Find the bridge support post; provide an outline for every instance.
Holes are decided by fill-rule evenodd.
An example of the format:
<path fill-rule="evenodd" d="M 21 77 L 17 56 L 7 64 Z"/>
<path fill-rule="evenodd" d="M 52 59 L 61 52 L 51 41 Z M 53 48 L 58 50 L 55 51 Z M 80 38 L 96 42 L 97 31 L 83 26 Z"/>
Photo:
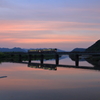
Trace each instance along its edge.
<path fill-rule="evenodd" d="M 75 57 L 75 66 L 79 66 L 79 56 L 78 53 Z"/>
<path fill-rule="evenodd" d="M 22 56 L 23 55 L 19 54 L 19 62 L 22 62 Z"/>
<path fill-rule="evenodd" d="M 31 63 L 32 57 L 32 55 L 30 54 L 28 55 L 29 63 Z"/>
<path fill-rule="evenodd" d="M 14 56 L 14 54 L 11 54 L 11 58 L 15 57 Z"/>
<path fill-rule="evenodd" d="M 55 56 L 56 65 L 59 65 L 59 55 L 57 53 Z"/>
<path fill-rule="evenodd" d="M 40 59 L 41 57 L 40 62 L 42 64 L 43 64 L 44 56 L 43 54 L 39 55 L 41 56 Z"/>
<path fill-rule="evenodd" d="M 14 59 L 14 54 L 9 55 L 12 57 L 10 59 L 13 63 Z"/>
<path fill-rule="evenodd" d="M 36 56 L 35 54 L 34 57 L 35 61 L 37 57 Z"/>

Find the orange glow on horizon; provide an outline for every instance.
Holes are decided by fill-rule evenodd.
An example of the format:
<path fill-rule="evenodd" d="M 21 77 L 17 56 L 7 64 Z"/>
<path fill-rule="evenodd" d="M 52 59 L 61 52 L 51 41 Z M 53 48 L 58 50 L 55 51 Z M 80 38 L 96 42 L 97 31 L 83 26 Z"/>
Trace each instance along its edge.
<path fill-rule="evenodd" d="M 75 42 L 73 43 L 77 42 L 75 43 L 80 42 L 86 42 L 86 41 L 90 42 L 95 41 L 95 39 L 93 40 L 94 39 L 83 38 L 79 37 L 81 38 L 74 38 L 76 37 L 71 38 L 67 38 L 69 37 L 65 38 L 59 39 L 61 38 L 55 39 L 48 39 L 50 38 L 46 39 L 22 39 L 12 38 L 4 39 L 0 39 L 0 42 L 8 42 L 19 43 L 23 43 L 27 44 L 34 43 L 32 44 L 37 43 L 63 43 L 67 42 L 71 43 Z"/>

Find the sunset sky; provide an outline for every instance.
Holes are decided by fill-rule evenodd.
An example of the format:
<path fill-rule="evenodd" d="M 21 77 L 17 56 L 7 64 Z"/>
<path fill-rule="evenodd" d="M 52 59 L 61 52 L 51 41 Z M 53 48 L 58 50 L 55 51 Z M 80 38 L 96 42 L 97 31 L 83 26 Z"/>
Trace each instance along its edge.
<path fill-rule="evenodd" d="M 15 47 L 28 48 L 57 48 L 65 50 L 71 50 L 77 47 L 82 48 L 86 48 L 91 45 L 95 42 L 100 39 L 100 0 L 0 0 L 0 47 L 7 47 L 11 48 Z"/>

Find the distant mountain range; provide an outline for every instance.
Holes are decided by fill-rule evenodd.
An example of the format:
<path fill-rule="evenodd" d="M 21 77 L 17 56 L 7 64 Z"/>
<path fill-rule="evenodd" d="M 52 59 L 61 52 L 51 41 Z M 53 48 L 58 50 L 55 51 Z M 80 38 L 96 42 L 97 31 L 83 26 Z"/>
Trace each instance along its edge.
<path fill-rule="evenodd" d="M 76 48 L 72 50 L 72 52 L 100 52 L 100 40 L 99 40 L 93 44 L 94 44 L 87 48 Z M 0 48 L 0 52 L 27 52 L 28 50 L 30 50 L 30 49 L 35 49 L 35 48 L 30 48 L 30 49 L 23 49 L 19 47 L 15 47 L 10 49 L 10 48 Z M 57 52 L 66 52 L 67 51 L 61 50 L 61 49 L 57 49 Z M 38 48 L 38 49 L 46 49 L 46 48 Z M 49 49 L 47 48 L 47 49 Z"/>
<path fill-rule="evenodd" d="M 8 48 L 0 48 L 0 52 L 25 52 L 25 50 L 21 48 L 17 47 L 15 47 L 10 49 Z"/>
<path fill-rule="evenodd" d="M 34 49 L 36 48 L 24 49 L 18 47 L 14 47 L 14 48 L 9 49 L 11 48 L 0 48 L 0 52 L 28 52 L 28 50 L 33 49 Z M 66 52 L 64 50 L 58 49 L 57 48 L 57 52 Z M 46 48 L 38 48 L 41 49 L 48 49 Z"/>

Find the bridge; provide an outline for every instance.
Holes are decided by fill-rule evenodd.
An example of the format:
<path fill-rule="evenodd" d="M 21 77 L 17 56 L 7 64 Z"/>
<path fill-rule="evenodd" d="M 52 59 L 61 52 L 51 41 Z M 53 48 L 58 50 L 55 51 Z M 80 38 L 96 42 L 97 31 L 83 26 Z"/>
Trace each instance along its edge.
<path fill-rule="evenodd" d="M 36 58 L 36 56 L 39 56 L 40 60 L 39 58 L 41 64 L 45 63 L 44 62 L 44 56 L 47 55 L 45 56 L 54 55 L 55 57 L 55 61 L 56 65 L 59 65 L 59 56 L 64 55 L 74 55 L 75 57 L 75 66 L 79 66 L 79 60 L 80 56 L 100 56 L 100 53 L 98 52 L 48 52 L 50 53 L 46 52 L 32 52 L 34 53 L 30 52 L 32 53 L 27 52 L 23 52 L 17 53 L 18 52 L 14 52 L 10 54 L 12 55 L 11 56 L 13 59 L 14 55 L 18 55 L 19 57 L 19 61 L 22 61 L 22 55 L 27 55 L 28 57 L 29 62 L 30 64 L 33 57 L 32 55 L 34 55 L 34 58 Z"/>

